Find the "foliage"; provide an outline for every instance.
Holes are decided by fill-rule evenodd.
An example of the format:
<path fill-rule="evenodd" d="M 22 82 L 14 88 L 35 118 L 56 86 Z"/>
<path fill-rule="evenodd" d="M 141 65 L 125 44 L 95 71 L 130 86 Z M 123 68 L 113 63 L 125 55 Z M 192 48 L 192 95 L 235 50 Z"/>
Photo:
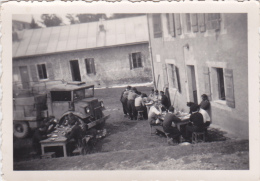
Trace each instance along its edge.
<path fill-rule="evenodd" d="M 42 21 L 41 23 L 45 25 L 47 27 L 49 27 L 58 26 L 62 24 L 62 19 L 56 15 L 54 14 L 42 14 L 41 17 Z"/>

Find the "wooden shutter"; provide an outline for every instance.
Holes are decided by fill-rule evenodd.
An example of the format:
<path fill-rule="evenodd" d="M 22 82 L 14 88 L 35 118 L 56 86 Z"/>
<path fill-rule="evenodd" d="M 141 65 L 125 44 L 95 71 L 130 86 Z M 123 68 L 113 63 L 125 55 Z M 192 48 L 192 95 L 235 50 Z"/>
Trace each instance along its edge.
<path fill-rule="evenodd" d="M 208 97 L 210 101 L 211 99 L 212 101 L 211 94 L 211 88 L 210 79 L 210 75 L 209 68 L 207 67 L 203 67 L 204 82 L 205 88 L 204 87 L 205 93 Z"/>
<path fill-rule="evenodd" d="M 46 68 L 48 72 L 48 76 L 50 80 L 54 80 L 54 72 L 52 67 L 52 63 L 48 62 L 46 65 Z"/>
<path fill-rule="evenodd" d="M 205 14 L 198 14 L 198 20 L 199 28 L 200 32 L 205 32 L 206 31 L 205 18 Z"/>
<path fill-rule="evenodd" d="M 168 85 L 168 80 L 167 71 L 167 67 L 165 63 L 162 64 L 163 74 L 164 82 L 164 86 Z"/>
<path fill-rule="evenodd" d="M 197 14 L 191 14 L 191 23 L 193 32 L 198 32 L 198 19 Z"/>
<path fill-rule="evenodd" d="M 224 73 L 226 85 L 226 101 L 228 106 L 232 108 L 235 108 L 235 100 L 234 91 L 233 76 L 233 70 L 231 69 L 225 69 L 225 73 Z"/>
<path fill-rule="evenodd" d="M 207 29 L 212 29 L 219 30 L 220 28 L 220 14 L 218 13 L 211 13 L 207 14 Z"/>
<path fill-rule="evenodd" d="M 181 24 L 180 19 L 180 14 L 176 14 L 175 16 L 175 20 L 176 30 L 177 34 L 180 35 L 182 34 Z"/>
<path fill-rule="evenodd" d="M 132 65 L 132 55 L 133 54 L 129 53 L 129 58 L 130 70 L 133 68 Z"/>
<path fill-rule="evenodd" d="M 153 26 L 154 34 L 154 38 L 157 38 L 162 37 L 162 25 L 161 18 L 161 14 L 153 14 L 152 18 L 153 20 Z"/>
<path fill-rule="evenodd" d="M 168 14 L 166 15 L 167 19 L 167 25 L 169 34 L 173 37 L 175 37 L 175 25 L 174 18 L 174 14 Z"/>
<path fill-rule="evenodd" d="M 94 58 L 92 58 L 91 61 L 92 68 L 92 72 L 95 76 L 96 73 L 95 68 Z"/>
<path fill-rule="evenodd" d="M 30 65 L 30 67 L 31 77 L 33 82 L 37 82 L 38 81 L 37 74 L 37 70 L 35 65 Z"/>

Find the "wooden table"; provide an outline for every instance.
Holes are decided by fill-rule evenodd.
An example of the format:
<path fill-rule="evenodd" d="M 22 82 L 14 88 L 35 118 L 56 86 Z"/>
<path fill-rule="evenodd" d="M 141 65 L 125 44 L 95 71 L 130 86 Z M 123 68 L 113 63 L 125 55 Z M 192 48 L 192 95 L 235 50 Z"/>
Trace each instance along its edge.
<path fill-rule="evenodd" d="M 65 136 L 64 132 L 69 129 L 65 128 L 58 128 L 58 129 L 51 133 L 49 138 L 44 140 L 40 141 L 41 145 L 42 154 L 45 154 L 45 150 L 44 149 L 45 147 L 49 147 L 62 146 L 63 148 L 64 157 L 67 157 L 67 153 L 66 146 L 68 142 L 67 138 Z M 56 137 L 53 136 L 57 135 L 56 136 Z"/>
<path fill-rule="evenodd" d="M 181 119 L 181 122 L 176 123 L 176 125 L 179 131 L 181 131 L 181 126 L 184 125 L 188 124 L 189 122 L 189 116 L 176 116 Z M 166 114 L 163 114 L 160 116 L 160 117 L 163 121 Z"/>

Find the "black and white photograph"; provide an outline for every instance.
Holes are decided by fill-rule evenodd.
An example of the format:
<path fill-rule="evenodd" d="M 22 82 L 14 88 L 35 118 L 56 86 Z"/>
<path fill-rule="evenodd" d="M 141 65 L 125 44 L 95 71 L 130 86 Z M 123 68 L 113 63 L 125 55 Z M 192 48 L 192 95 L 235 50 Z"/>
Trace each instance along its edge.
<path fill-rule="evenodd" d="M 250 116 L 250 111 L 253 107 L 249 100 L 252 80 L 249 65 L 249 35 L 253 30 L 249 28 L 249 12 L 197 11 L 174 11 L 164 10 L 149 12 L 140 10 L 136 12 L 100 11 L 58 12 L 42 11 L 30 13 L 11 13 L 11 33 L 10 52 L 12 60 L 5 60 L 11 62 L 11 72 L 8 81 L 13 83 L 9 93 L 13 114 L 8 116 L 11 135 L 9 145 L 12 144 L 12 153 L 8 155 L 12 162 L 12 171 L 37 171 L 101 171 L 214 171 L 249 171 L 253 168 L 251 160 L 254 156 L 250 145 L 259 138 L 250 125 L 259 125 L 259 121 Z M 255 83 L 259 84 L 259 80 L 255 77 Z M 255 158 L 260 159 L 258 154 Z"/>

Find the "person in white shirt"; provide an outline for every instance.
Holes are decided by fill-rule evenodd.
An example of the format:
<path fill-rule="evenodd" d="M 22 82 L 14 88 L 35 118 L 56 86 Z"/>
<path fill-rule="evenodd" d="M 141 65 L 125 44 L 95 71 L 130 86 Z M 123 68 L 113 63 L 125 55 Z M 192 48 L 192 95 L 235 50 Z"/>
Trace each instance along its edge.
<path fill-rule="evenodd" d="M 143 115 L 144 119 L 147 119 L 147 111 L 144 101 L 144 94 L 142 93 L 141 95 L 136 98 L 135 99 L 135 109 L 138 111 L 143 111 Z"/>
<path fill-rule="evenodd" d="M 148 122 L 151 124 L 155 124 L 156 120 L 158 117 L 158 115 L 161 115 L 162 111 L 161 113 L 161 109 L 160 109 L 158 104 L 156 104 L 152 106 L 149 111 L 148 116 Z"/>
<path fill-rule="evenodd" d="M 211 119 L 209 115 L 204 109 L 200 108 L 199 113 L 201 113 L 203 117 L 204 124 L 206 127 L 210 125 L 211 123 Z"/>

